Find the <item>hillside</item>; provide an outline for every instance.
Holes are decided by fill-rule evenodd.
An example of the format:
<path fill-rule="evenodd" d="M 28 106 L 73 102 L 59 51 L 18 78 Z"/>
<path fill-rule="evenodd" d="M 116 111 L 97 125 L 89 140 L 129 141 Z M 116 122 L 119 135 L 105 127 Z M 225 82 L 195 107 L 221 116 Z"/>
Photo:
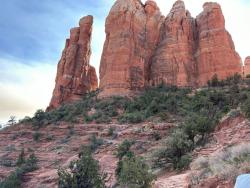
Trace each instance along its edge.
<path fill-rule="evenodd" d="M 82 145 L 90 145 L 94 150 L 93 157 L 98 160 L 102 171 L 107 172 L 106 185 L 110 187 L 114 186 L 116 181 L 115 172 L 118 160 L 116 154 L 119 147 L 125 140 L 132 141 L 131 149 L 137 156 L 141 156 L 157 177 L 153 186 L 154 188 L 183 187 L 190 185 L 194 187 L 233 187 L 236 176 L 242 173 L 250 172 L 249 166 L 250 140 L 250 121 L 246 118 L 249 114 L 250 103 L 249 98 L 250 91 L 247 80 L 242 82 L 237 75 L 224 81 L 212 80 L 209 88 L 204 88 L 196 90 L 162 86 L 155 88 L 150 88 L 134 98 L 118 97 L 103 99 L 98 99 L 95 92 L 85 96 L 83 100 L 72 104 L 65 105 L 53 111 L 48 112 L 38 111 L 33 118 L 26 118 L 18 124 L 6 128 L 0 132 L 0 157 L 1 161 L 0 178 L 4 179 L 17 168 L 16 163 L 18 157 L 23 147 L 26 157 L 33 152 L 38 159 L 38 169 L 32 172 L 25 173 L 22 180 L 22 187 L 56 187 L 58 183 L 57 168 L 62 167 L 67 168 L 72 160 L 76 159 Z M 177 145 L 182 153 L 179 157 L 174 156 L 175 146 L 170 144 L 180 143 L 184 146 Z M 223 163 L 219 161 L 230 160 L 230 165 Z M 226 155 L 231 157 L 222 158 Z"/>

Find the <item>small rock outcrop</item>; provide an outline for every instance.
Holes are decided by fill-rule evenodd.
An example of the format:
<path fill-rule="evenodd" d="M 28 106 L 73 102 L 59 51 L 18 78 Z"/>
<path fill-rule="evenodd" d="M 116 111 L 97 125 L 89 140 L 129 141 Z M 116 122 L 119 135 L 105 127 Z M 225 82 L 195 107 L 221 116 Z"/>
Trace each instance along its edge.
<path fill-rule="evenodd" d="M 90 91 L 95 90 L 98 86 L 98 82 L 95 69 L 94 67 L 90 66 L 89 62 L 91 53 L 91 47 L 90 47 L 92 31 L 93 17 L 91 16 L 86 16 L 81 19 L 79 23 L 79 27 L 73 28 L 70 32 L 70 38 L 66 40 L 65 48 L 62 53 L 62 56 L 58 64 L 57 71 L 56 82 L 51 101 L 49 106 L 46 110 L 50 110 L 58 107 L 63 103 L 71 102 L 77 100 L 81 99 L 83 95 Z"/>
<path fill-rule="evenodd" d="M 243 70 L 244 73 L 245 78 L 246 76 L 250 75 L 250 56 L 249 56 L 245 59 L 244 64 L 244 72 Z"/>
<path fill-rule="evenodd" d="M 110 12 L 106 20 L 106 39 L 103 50 L 100 67 L 100 81 L 101 97 L 105 97 L 113 95 L 129 95 L 141 90 L 145 87 L 149 74 L 149 62 L 153 52 L 158 42 L 161 25 L 163 18 L 155 2 L 151 0 L 146 2 L 144 6 L 140 0 L 117 0 Z"/>

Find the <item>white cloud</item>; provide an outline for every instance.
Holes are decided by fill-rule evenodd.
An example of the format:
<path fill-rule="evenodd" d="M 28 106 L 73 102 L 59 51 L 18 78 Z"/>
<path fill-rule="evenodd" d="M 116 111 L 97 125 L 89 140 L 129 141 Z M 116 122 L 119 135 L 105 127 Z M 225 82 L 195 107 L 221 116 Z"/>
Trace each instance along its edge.
<path fill-rule="evenodd" d="M 23 63 L 16 61 L 12 61 L 4 59 L 0 59 L 1 68 L 0 73 L 1 76 L 0 80 L 0 102 L 0 119 L 1 123 L 6 122 L 11 115 L 17 116 L 18 118 L 22 118 L 27 115 L 32 115 L 36 110 L 41 108 L 45 109 L 48 104 L 51 97 L 54 85 L 54 81 L 56 72 L 56 67 L 49 64 L 40 62 L 29 65 L 24 65 Z"/>

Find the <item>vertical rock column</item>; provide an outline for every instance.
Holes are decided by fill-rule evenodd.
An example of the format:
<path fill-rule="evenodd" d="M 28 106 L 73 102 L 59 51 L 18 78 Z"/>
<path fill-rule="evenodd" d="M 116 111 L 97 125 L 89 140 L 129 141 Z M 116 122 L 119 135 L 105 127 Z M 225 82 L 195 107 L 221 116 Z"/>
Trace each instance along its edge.
<path fill-rule="evenodd" d="M 170 12 L 166 18 L 161 31 L 161 35 L 159 43 L 152 60 L 151 72 L 150 79 L 151 85 L 156 86 L 162 83 L 167 84 L 181 86 L 190 86 L 195 85 L 195 78 L 196 64 L 193 55 L 195 47 L 195 37 L 194 39 L 195 24 L 194 20 L 186 9 L 183 1 L 178 0 L 173 6 Z"/>
<path fill-rule="evenodd" d="M 62 56 L 58 64 L 57 71 L 56 81 L 55 86 L 50 104 L 48 110 L 56 108 L 64 103 L 75 101 L 81 99 L 83 95 L 90 91 L 95 90 L 98 86 L 98 82 L 96 74 L 94 67 L 90 66 L 89 62 L 91 53 L 91 46 L 90 48 L 92 30 L 93 18 L 92 16 L 86 16 L 81 19 L 79 23 L 79 27 L 71 29 L 70 34 L 70 38 L 66 40 L 66 44 L 62 54 Z"/>
<path fill-rule="evenodd" d="M 100 88 L 101 90 L 100 97 L 106 97 L 116 95 L 124 96 L 128 95 L 132 95 L 143 89 L 147 83 L 146 79 L 149 74 L 149 63 L 150 57 L 158 41 L 159 35 L 160 21 L 163 19 L 159 10 L 154 1 L 147 1 L 146 5 L 143 5 L 140 0 L 117 0 L 110 12 L 106 20 L 105 30 L 106 32 L 106 40 L 104 45 L 100 67 Z"/>
<path fill-rule="evenodd" d="M 198 62 L 199 86 L 206 85 L 207 81 L 211 79 L 214 74 L 218 75 L 219 79 L 224 79 L 236 73 L 241 74 L 241 59 L 235 49 L 233 41 L 230 35 L 225 28 L 225 21 L 220 5 L 216 3 L 205 3 L 203 6 L 203 11 L 196 19 L 198 35 L 198 46 L 197 51 L 195 54 L 196 61 Z"/>

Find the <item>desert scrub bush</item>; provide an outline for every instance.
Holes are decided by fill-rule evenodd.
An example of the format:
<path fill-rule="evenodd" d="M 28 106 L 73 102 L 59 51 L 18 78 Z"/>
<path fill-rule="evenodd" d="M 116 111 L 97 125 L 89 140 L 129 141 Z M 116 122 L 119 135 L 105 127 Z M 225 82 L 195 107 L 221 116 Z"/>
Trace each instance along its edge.
<path fill-rule="evenodd" d="M 119 124 L 120 123 L 132 123 L 134 124 L 142 122 L 145 120 L 145 115 L 143 113 L 139 112 L 134 112 L 132 113 L 125 113 L 122 115 L 118 117 Z"/>
<path fill-rule="evenodd" d="M 71 162 L 69 167 L 71 171 L 68 171 L 64 169 L 59 169 L 58 172 L 59 179 L 58 183 L 58 187 L 61 188 L 77 187 L 82 188 L 89 188 L 93 187 L 98 188 L 105 188 L 105 180 L 106 176 L 105 175 L 100 173 L 100 168 L 97 160 L 95 160 L 92 156 L 91 151 L 87 146 L 80 151 L 79 156 L 78 154 L 79 159 Z"/>
<path fill-rule="evenodd" d="M 248 119 L 250 119 L 250 96 L 244 103 L 241 108 L 243 112 Z"/>
<path fill-rule="evenodd" d="M 115 128 L 113 127 L 109 127 L 108 132 L 108 136 L 114 136 L 115 132 L 114 134 Z"/>
<path fill-rule="evenodd" d="M 37 163 L 38 161 L 35 155 L 33 154 L 31 154 L 27 160 L 24 159 L 25 162 L 13 172 L 6 178 L 2 181 L 0 183 L 0 187 L 3 188 L 21 188 L 22 180 L 23 182 L 23 177 L 26 173 L 31 172 L 37 169 Z"/>
<path fill-rule="evenodd" d="M 93 134 L 90 138 L 90 145 L 89 146 L 91 151 L 93 152 L 99 148 L 100 146 L 104 144 L 104 140 L 100 138 L 97 138 L 95 134 Z"/>
<path fill-rule="evenodd" d="M 244 143 L 234 146 L 230 147 L 222 151 L 220 151 L 208 157 L 201 157 L 196 159 L 190 166 L 193 173 L 194 174 L 190 176 L 191 180 L 194 185 L 198 185 L 201 181 L 210 177 L 216 176 L 222 180 L 230 179 L 231 180 L 235 180 L 237 176 L 243 173 L 249 173 L 250 171 L 250 144 L 248 143 Z"/>
<path fill-rule="evenodd" d="M 191 157 L 188 153 L 192 151 L 192 146 L 193 146 L 192 142 L 188 138 L 184 131 L 180 129 L 177 129 L 173 131 L 173 132 L 167 139 L 165 143 L 165 146 L 159 151 L 155 153 L 155 166 L 170 166 L 176 169 L 182 170 L 183 169 L 187 168 L 189 164 L 191 161 Z"/>
<path fill-rule="evenodd" d="M 39 139 L 43 136 L 42 135 L 40 132 L 36 131 L 33 135 L 33 140 L 37 142 L 41 140 Z"/>
<path fill-rule="evenodd" d="M 125 156 L 129 157 L 133 155 L 131 151 L 130 150 L 131 146 L 135 143 L 132 141 L 124 140 L 118 147 L 117 151 L 117 155 L 116 156 L 120 159 L 121 159 Z"/>
<path fill-rule="evenodd" d="M 120 171 L 117 177 L 118 181 L 119 184 L 125 187 L 138 188 L 150 188 L 155 177 L 152 173 L 149 172 L 149 168 L 147 164 L 140 158 L 134 156 L 132 157 L 124 157 L 122 161 L 120 163 Z"/>
<path fill-rule="evenodd" d="M 20 153 L 16 162 L 16 165 L 19 166 L 23 165 L 25 162 L 25 156 L 24 149 L 23 147 Z"/>
<path fill-rule="evenodd" d="M 48 123 L 47 119 L 48 115 L 47 117 L 48 114 L 44 111 L 41 109 L 40 109 L 36 111 L 36 114 L 35 112 L 33 119 L 32 117 L 32 121 L 33 127 L 34 125 L 37 129 L 38 128 L 43 125 Z"/>
<path fill-rule="evenodd" d="M 152 182 L 155 178 L 155 176 L 150 173 L 149 170 L 149 166 L 144 162 L 142 158 L 136 157 L 134 153 L 130 150 L 131 146 L 135 143 L 127 140 L 124 140 L 118 147 L 117 155 L 116 155 L 119 159 L 116 170 L 116 175 L 118 182 L 118 184 L 122 186 L 122 187 L 141 188 L 147 188 L 151 187 Z"/>

